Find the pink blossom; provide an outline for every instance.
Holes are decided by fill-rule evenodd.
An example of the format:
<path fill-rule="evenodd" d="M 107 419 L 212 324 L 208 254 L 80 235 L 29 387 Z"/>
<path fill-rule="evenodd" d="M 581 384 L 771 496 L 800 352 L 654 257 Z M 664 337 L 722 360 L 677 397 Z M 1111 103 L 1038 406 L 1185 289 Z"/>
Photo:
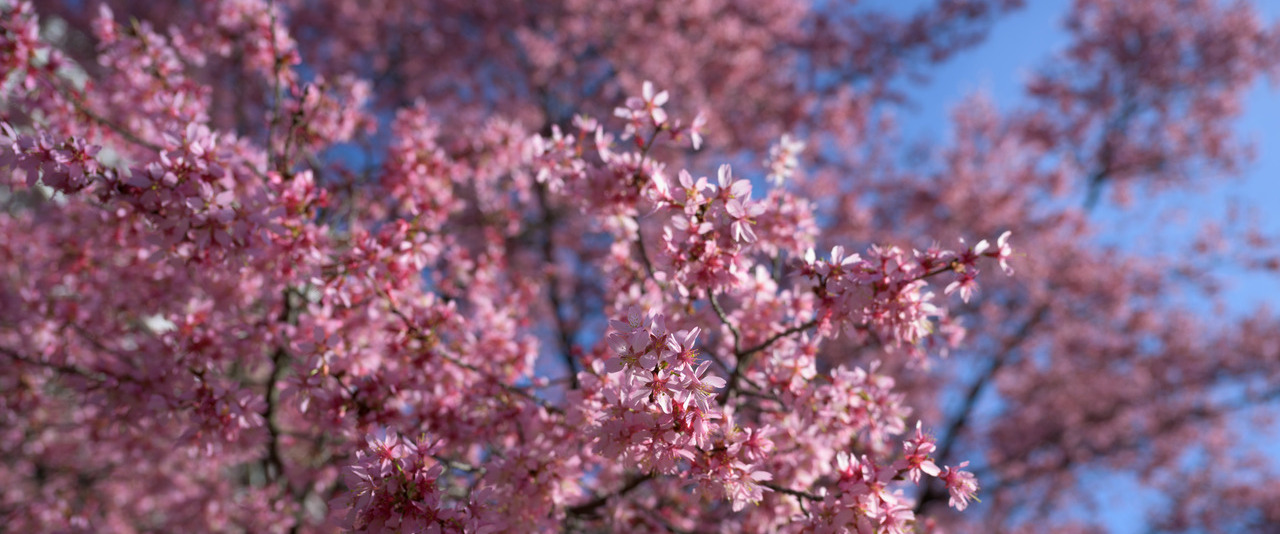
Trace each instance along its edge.
<path fill-rule="evenodd" d="M 949 465 L 937 476 L 945 482 L 950 495 L 949 505 L 958 510 L 963 510 L 968 506 L 970 499 L 976 499 L 975 495 L 979 489 L 976 479 L 972 473 L 960 469 L 968 465 L 967 461 L 953 467 Z"/>
<path fill-rule="evenodd" d="M 145 1 L 19 0 L 0 3 L 0 285 L 0 507 L 12 532 L 878 532 L 1048 529 L 1041 516 L 1100 527 L 1071 508 L 1098 495 L 1080 474 L 1105 466 L 1168 498 L 1148 526 L 1156 531 L 1254 530 L 1279 500 L 1274 470 L 1232 432 L 1243 412 L 1262 416 L 1280 361 L 1273 313 L 1204 315 L 1233 268 L 1271 269 L 1280 241 L 1237 215 L 1190 242 L 1157 228 L 1143 234 L 1176 252 L 1137 255 L 1103 223 L 1134 209 L 1164 222 L 1164 202 L 1128 204 L 1135 194 L 1211 186 L 1246 169 L 1250 150 L 1234 126 L 1260 76 L 1276 73 L 1280 37 L 1248 2 L 1079 0 L 1067 7 L 1063 50 L 1029 75 L 1024 96 L 998 106 L 978 96 L 960 101 L 935 143 L 920 144 L 892 119 L 911 98 L 911 81 L 983 37 L 1019 1 L 954 0 L 913 11 L 772 0 L 721 3 L 565 2 Z M 983 458 L 982 486 L 995 506 L 968 507 L 980 487 L 964 456 Z M 1020 234 L 1018 278 L 988 277 L 995 266 L 1012 275 L 1011 230 Z"/>

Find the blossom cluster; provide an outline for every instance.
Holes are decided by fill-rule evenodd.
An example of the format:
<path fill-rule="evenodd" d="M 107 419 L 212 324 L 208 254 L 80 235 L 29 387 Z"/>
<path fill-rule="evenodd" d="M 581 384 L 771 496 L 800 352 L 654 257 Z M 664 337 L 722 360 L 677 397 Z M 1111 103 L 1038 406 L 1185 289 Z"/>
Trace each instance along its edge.
<path fill-rule="evenodd" d="M 686 127 L 680 120 L 671 120 L 663 107 L 669 99 L 669 92 L 665 90 L 655 91 L 652 81 L 645 81 L 642 86 L 641 96 L 632 96 L 627 99 L 624 107 L 615 107 L 613 115 L 627 121 L 622 139 L 634 139 L 637 147 L 643 150 L 652 147 L 658 133 L 665 132 L 674 140 L 681 140 L 686 137 L 694 151 L 702 147 L 702 131 L 706 123 L 706 116 L 700 112 Z M 651 136 L 647 138 L 643 135 L 647 132 L 651 132 Z"/>
<path fill-rule="evenodd" d="M 873 260 L 843 257 L 838 247 L 829 263 L 809 258 L 797 268 L 815 286 L 782 291 L 767 277 L 747 275 L 762 253 L 787 249 L 794 241 L 763 242 L 753 227 L 774 207 L 794 205 L 785 192 L 775 192 L 769 203 L 752 199 L 752 185 L 723 164 L 714 183 L 681 170 L 678 185 L 667 182 L 664 169 L 644 153 L 612 153 L 602 126 L 580 117 L 577 136 L 500 136 L 484 151 L 511 159 L 469 159 L 475 149 L 444 146 L 424 109 L 398 116 L 399 139 L 385 165 L 390 200 L 370 206 L 394 219 L 375 229 L 352 228 L 345 247 L 332 248 L 309 219 L 331 203 L 311 172 L 257 176 L 251 165 L 233 162 L 238 150 L 222 148 L 217 134 L 200 124 L 164 137 L 155 157 L 119 171 L 99 163 L 100 149 L 79 139 L 54 144 L 46 134 L 25 135 L 4 124 L 3 164 L 26 175 L 13 187 L 43 184 L 66 196 L 121 209 L 119 217 L 144 219 L 156 254 L 207 259 L 209 250 L 272 249 L 287 287 L 275 303 L 285 324 L 248 327 L 258 339 L 275 340 L 270 378 L 282 388 L 262 395 L 207 375 L 219 366 L 192 367 L 194 382 L 169 401 L 169 410 L 188 410 L 194 422 L 181 439 L 211 445 L 270 435 L 269 474 L 299 476 L 298 467 L 286 468 L 280 403 L 298 418 L 287 425 L 302 429 L 307 421 L 381 426 L 386 438 L 371 440 L 344 470 L 344 492 L 330 502 L 340 523 L 352 531 L 472 531 L 571 519 L 582 506 L 581 478 L 596 469 L 603 480 L 626 479 L 626 469 L 603 469 L 601 462 L 635 469 L 630 479 L 694 483 L 700 493 L 729 502 L 729 513 L 744 513 L 781 495 L 807 494 L 786 481 L 805 481 L 837 496 L 836 505 L 859 511 L 847 521 L 906 519 L 878 474 L 853 476 L 848 451 L 840 452 L 837 470 L 819 462 L 802 469 L 781 467 L 798 459 L 798 444 L 832 446 L 860 433 L 868 438 L 867 454 L 885 455 L 908 414 L 889 379 L 842 367 L 820 377 L 804 347 L 832 334 L 822 325 L 801 344 L 775 333 L 765 361 L 754 361 L 742 341 L 760 338 L 752 318 L 741 305 L 723 312 L 717 294 L 739 299 L 752 286 L 803 307 L 801 295 L 822 296 L 811 316 L 866 321 L 901 343 L 917 343 L 923 318 L 939 312 L 920 291 L 932 265 L 960 272 L 967 290 L 979 258 L 1008 259 L 1007 235 L 992 252 L 985 242 L 962 253 L 937 252 L 907 266 L 895 249 L 872 248 Z M 453 185 L 460 175 L 500 177 L 492 165 L 515 165 L 519 189 L 547 203 L 606 176 L 635 175 L 595 208 L 605 215 L 625 208 L 663 226 L 651 267 L 641 278 L 672 286 L 673 295 L 688 300 L 709 299 L 719 318 L 709 325 L 681 312 L 673 318 L 685 327 L 668 330 L 666 314 L 645 312 L 637 301 L 604 339 L 609 353 L 578 372 L 566 406 L 554 406 L 511 381 L 529 373 L 531 339 L 512 342 L 514 309 L 536 294 L 537 280 L 505 279 L 498 273 L 499 250 L 441 238 L 441 230 L 474 207 L 492 214 L 509 208 L 505 225 L 522 224 L 519 204 Z M 195 355 L 211 349 L 209 305 L 199 304 L 164 328 L 167 342 Z M 933 468 L 928 444 L 915 439 L 900 469 L 918 483 L 920 473 L 962 481 L 963 472 Z M 488 391 L 506 400 L 460 419 L 458 394 Z M 649 91 L 628 107 L 661 127 L 663 95 Z M 723 349 L 725 327 L 736 339 L 725 358 L 696 348 L 705 331 L 716 329 Z M 425 271 L 438 288 L 468 287 L 463 304 L 423 292 L 418 277 Z M 424 426 L 451 443 L 402 441 L 396 430 Z M 382 369 L 421 369 L 430 362 L 447 370 L 431 378 L 385 373 Z M 575 140 L 594 128 L 598 161 L 588 161 Z M 839 428 L 821 440 L 806 434 L 805 427 L 824 417 Z M 311 120 L 337 139 L 351 134 L 350 123 Z M 775 399 L 785 410 L 759 413 L 749 394 Z M 282 377 L 284 357 L 297 358 L 305 374 Z M 520 449 L 498 448 L 506 431 L 525 436 Z M 440 460 L 445 454 L 474 460 L 493 454 L 479 466 Z M 460 499 L 443 489 L 468 481 L 471 487 Z M 872 299 L 855 307 L 852 298 L 866 286 Z M 495 298 L 501 286 L 515 289 L 508 299 Z M 828 523 L 835 517 L 821 513 L 810 518 Z M 388 316 L 393 324 L 367 330 Z M 860 466 L 877 465 L 864 453 Z M 316 97 L 306 91 L 302 110 Z M 962 508 L 971 490 L 954 501 Z"/>
<path fill-rule="evenodd" d="M 993 250 L 986 240 L 956 252 L 933 247 L 923 251 L 913 250 L 910 254 L 895 246 L 886 247 L 872 246 L 865 258 L 858 254 L 846 255 L 842 246 L 833 247 L 829 259 L 819 260 L 812 249 L 805 252 L 801 274 L 813 282 L 813 290 L 821 300 L 823 327 L 835 333 L 843 331 L 859 337 L 873 336 L 882 342 L 900 347 L 906 345 L 913 354 L 922 354 L 914 348 L 924 338 L 934 333 L 934 321 L 952 329 L 948 334 L 955 335 L 954 326 L 947 322 L 945 311 L 933 302 L 934 294 L 927 290 L 929 277 L 949 273 L 953 278 L 944 291 L 947 295 L 957 291 L 966 303 L 976 288 L 977 261 L 984 257 L 996 260 L 1007 275 L 1013 273 L 1007 262 L 1013 250 L 1008 243 L 1010 232 L 1005 231 Z"/>
<path fill-rule="evenodd" d="M 725 445 L 733 427 L 721 408 L 717 395 L 726 385 L 725 379 L 709 372 L 712 360 L 701 357 L 694 346 L 700 334 L 699 328 L 668 333 L 662 315 L 648 315 L 633 307 L 628 313 L 626 322 L 615 321 L 608 340 L 614 355 L 604 362 L 601 392 L 605 399 L 597 433 L 597 446 L 602 455 L 621 459 L 660 473 L 674 474 L 687 470 L 684 475 L 697 479 L 714 493 L 732 500 L 735 511 L 760 500 L 762 489 L 758 482 L 772 478 L 757 465 L 763 451 Z"/>
<path fill-rule="evenodd" d="M 0 477 L 13 485 L 0 498 L 49 511 L 84 503 L 85 514 L 42 513 L 20 518 L 13 528 L 142 531 L 189 525 L 199 530 L 410 532 L 703 529 L 790 530 L 912 524 L 904 493 L 932 478 L 952 488 L 955 508 L 963 508 L 977 488 L 959 468 L 938 469 L 929 438 L 906 436 L 907 399 L 879 365 L 820 364 L 819 353 L 845 330 L 876 333 L 888 344 L 917 346 L 944 309 L 926 291 L 928 277 L 949 270 L 967 299 L 980 262 L 1009 260 L 1007 237 L 960 251 L 907 255 L 895 248 L 872 247 L 867 257 L 797 260 L 819 237 L 812 203 L 782 184 L 754 196 L 753 170 L 720 164 L 713 179 L 676 166 L 676 154 L 702 148 L 708 115 L 669 111 L 674 95 L 647 82 L 606 121 L 583 114 L 535 132 L 497 117 L 467 128 L 441 123 L 438 110 L 422 101 L 379 117 L 370 83 L 356 76 L 300 76 L 298 49 L 273 4 L 242 0 L 201 7 L 211 26 L 185 33 L 117 22 L 110 8 L 87 17 L 102 74 L 80 87 L 32 56 L 42 45 L 30 3 L 22 2 L 2 37 L 31 86 L 12 96 L 47 113 L 0 122 L 0 167 L 9 172 L 3 187 L 24 199 L 0 215 L 0 231 L 27 232 L 42 247 L 19 255 L 16 243 L 0 243 L 1 302 L 0 356 L 7 361 L 3 418 L 30 439 L 6 432 L 3 444 L 27 450 Z M 261 127 L 239 132 L 198 73 L 203 64 L 229 67 L 268 97 L 245 110 L 261 117 Z M 389 138 L 358 172 L 339 163 L 376 132 Z M 793 174 L 801 144 L 786 137 L 766 172 Z M 157 457 L 130 481 L 121 468 L 143 454 Z M 626 319 L 592 322 L 591 305 Z M 88 442 L 113 452 L 95 456 Z"/>
<path fill-rule="evenodd" d="M 655 173 L 653 177 L 653 198 L 659 214 L 668 218 L 663 227 L 661 247 L 656 253 L 659 264 L 665 267 L 664 274 L 685 294 L 699 289 L 716 290 L 735 285 L 746 270 L 743 255 L 745 246 L 758 240 L 753 228 L 756 218 L 766 211 L 765 205 L 751 199 L 752 186 L 749 180 L 734 179 L 729 165 L 723 165 L 718 169 L 716 182 L 710 182 L 705 176 L 695 179 L 686 171 L 679 172 L 678 183 L 669 183 L 663 175 Z"/>
<path fill-rule="evenodd" d="M 369 438 L 367 449 L 356 451 L 354 462 L 343 474 L 348 491 L 335 502 L 335 508 L 346 511 L 341 527 L 356 532 L 482 532 L 487 530 L 472 520 L 466 508 L 453 504 L 438 483 L 446 467 L 432 457 L 436 445 L 428 442 L 412 441 L 390 434 L 381 439 Z"/>
<path fill-rule="evenodd" d="M 190 124 L 178 135 L 166 135 L 157 158 L 145 164 L 121 169 L 108 167 L 99 160 L 101 147 L 74 137 L 62 142 L 53 142 L 45 132 L 34 136 L 18 134 L 8 123 L 0 123 L 0 166 L 14 169 L 13 177 L 24 176 L 28 187 L 39 183 L 60 193 L 69 194 L 87 190 L 102 202 L 144 216 L 155 226 L 163 243 L 190 257 L 204 257 L 216 250 L 261 246 L 279 226 L 279 216 L 270 204 L 277 193 L 271 185 L 251 177 L 249 169 L 226 161 L 235 157 L 231 151 L 219 148 L 217 135 L 202 125 Z M 311 179 L 303 172 L 302 184 Z"/>
<path fill-rule="evenodd" d="M 673 2 L 126 0 L 0 0 L 0 516 L 12 532 L 781 532 L 1084 531 L 1096 526 L 1074 512 L 1099 493 L 1084 472 L 1123 468 L 1169 498 L 1169 512 L 1154 529 L 1254 531 L 1276 522 L 1277 467 L 1241 453 L 1238 410 L 1276 399 L 1280 348 L 1274 313 L 1205 318 L 1198 298 L 1169 299 L 1194 281 L 1212 301 L 1223 281 L 1214 270 L 1235 261 L 1274 270 L 1278 240 L 1240 221 L 1208 229 L 1186 254 L 1159 236 L 1157 254 L 1131 254 L 1093 210 L 1109 201 L 1120 215 L 1132 194 L 1205 183 L 1243 168 L 1248 154 L 1233 125 L 1255 80 L 1280 66 L 1280 33 L 1247 3 L 1209 0 L 1076 0 L 1066 17 L 1067 49 L 1032 75 L 1014 108 L 973 97 L 960 104 L 939 143 L 913 144 L 893 122 L 909 81 L 981 38 L 1018 0 L 951 0 L 915 12 L 797 0 Z"/>

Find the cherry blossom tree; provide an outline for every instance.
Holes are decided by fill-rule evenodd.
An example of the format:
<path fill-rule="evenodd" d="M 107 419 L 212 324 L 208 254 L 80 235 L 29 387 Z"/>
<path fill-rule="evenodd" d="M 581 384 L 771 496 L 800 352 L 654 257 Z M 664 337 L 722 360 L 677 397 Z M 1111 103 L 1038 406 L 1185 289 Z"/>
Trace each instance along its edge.
<path fill-rule="evenodd" d="M 1279 264 L 1270 235 L 1234 226 L 1156 257 L 1100 247 L 1096 212 L 1150 209 L 1134 197 L 1211 184 L 1245 169 L 1250 150 L 1233 132 L 1245 92 L 1278 69 L 1280 34 L 1243 2 L 1076 0 L 1065 18 L 1072 43 L 1027 82 L 1027 105 L 1005 110 L 978 95 L 958 104 L 949 143 L 906 150 L 892 118 L 907 85 L 980 39 L 1018 1 L 940 0 L 907 17 L 854 4 L 753 0 L 675 2 L 242 0 L 196 2 L 13 0 L 0 6 L 0 400 L 0 514 L 14 531 L 451 532 L 796 532 L 1091 531 L 1106 524 L 1075 510 L 1098 500 L 1091 473 L 1127 472 L 1168 501 L 1153 512 L 1152 529 L 1242 531 L 1280 521 L 1274 462 L 1239 444 L 1240 421 L 1271 412 L 1280 389 L 1280 325 L 1266 309 L 1243 318 L 1217 317 L 1170 297 L 1181 290 L 1215 299 L 1222 264 L 1272 270 Z"/>

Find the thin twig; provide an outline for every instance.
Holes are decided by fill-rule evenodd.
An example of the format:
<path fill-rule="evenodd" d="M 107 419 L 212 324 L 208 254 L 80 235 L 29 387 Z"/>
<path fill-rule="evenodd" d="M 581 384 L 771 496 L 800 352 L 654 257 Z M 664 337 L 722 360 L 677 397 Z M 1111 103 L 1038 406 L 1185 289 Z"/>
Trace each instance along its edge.
<path fill-rule="evenodd" d="M 723 325 L 728 327 L 734 339 L 734 343 L 733 347 L 735 355 L 742 356 L 741 345 L 741 334 L 737 327 L 730 321 L 717 299 L 713 291 L 709 296 L 709 300 L 713 309 Z"/>
<path fill-rule="evenodd" d="M 757 345 L 741 351 L 738 353 L 739 357 L 746 357 L 762 351 L 778 341 L 782 339 L 816 326 L 821 321 L 816 318 L 801 324 L 791 327 L 770 337 L 763 342 Z"/>
<path fill-rule="evenodd" d="M 732 371 L 727 386 L 720 396 L 719 401 L 723 404 L 738 388 L 739 383 L 743 376 L 743 369 L 748 365 L 755 354 L 767 348 L 781 339 L 814 327 L 820 322 L 816 318 L 801 324 L 787 329 L 772 336 L 762 343 L 745 350 L 734 351 L 738 361 Z"/>
<path fill-rule="evenodd" d="M 813 501 L 824 501 L 823 497 L 810 493 L 798 490 L 788 488 L 767 482 L 762 482 L 758 484 L 776 492 L 796 497 Z"/>
<path fill-rule="evenodd" d="M 646 249 L 644 242 L 641 225 L 639 218 L 633 216 L 632 218 L 636 225 L 637 245 L 640 255 L 648 277 L 656 282 L 657 281 L 654 275 L 655 271 Z"/>
<path fill-rule="evenodd" d="M 75 107 L 78 112 L 97 122 L 115 132 L 127 141 L 157 153 L 161 152 L 163 148 L 157 144 L 147 141 L 123 126 L 92 110 L 69 89 L 56 81 L 50 81 L 49 84 L 62 96 Z"/>
<path fill-rule="evenodd" d="M 47 368 L 67 374 L 72 374 L 100 382 L 105 382 L 114 377 L 113 376 L 98 372 L 86 370 L 72 365 L 60 364 L 33 359 L 6 347 L 0 346 L 0 353 L 10 358 L 26 364 Z"/>
<path fill-rule="evenodd" d="M 578 516 L 593 515 L 595 511 L 607 503 L 610 499 L 623 496 L 632 491 L 648 480 L 654 478 L 653 473 L 641 475 L 634 475 L 621 487 L 613 492 L 598 496 L 584 503 L 570 507 L 567 511 L 570 516 Z"/>
<path fill-rule="evenodd" d="M 487 372 L 471 364 L 464 362 L 444 353 L 435 354 L 453 364 L 480 375 L 488 381 L 507 391 L 532 401 L 552 413 L 563 415 L 565 411 L 528 391 L 501 381 Z M 420 338 L 429 337 L 411 319 L 395 306 L 388 304 L 390 311 L 400 319 L 410 331 Z"/>
<path fill-rule="evenodd" d="M 471 474 L 477 474 L 482 475 L 486 472 L 485 468 L 472 465 L 471 464 L 455 460 L 436 454 L 431 454 L 431 457 L 452 469 L 465 472 Z"/>

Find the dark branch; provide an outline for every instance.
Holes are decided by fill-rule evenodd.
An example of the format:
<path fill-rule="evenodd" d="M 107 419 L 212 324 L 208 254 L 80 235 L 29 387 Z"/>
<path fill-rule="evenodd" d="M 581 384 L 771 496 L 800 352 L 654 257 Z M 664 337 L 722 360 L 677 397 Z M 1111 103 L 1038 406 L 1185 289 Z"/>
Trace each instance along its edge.
<path fill-rule="evenodd" d="M 812 501 L 823 501 L 824 498 L 814 494 L 781 486 L 766 482 L 761 482 L 760 486 L 768 488 L 776 492 Z"/>
<path fill-rule="evenodd" d="M 1029 338 L 1034 329 L 1048 315 L 1049 305 L 1045 302 L 1032 315 L 1011 337 L 1006 340 L 1001 349 L 988 368 L 969 388 L 957 417 L 948 425 L 935 457 L 939 463 L 949 463 L 952 450 L 967 426 L 979 399 L 983 391 L 1005 364 L 1009 362 L 1014 351 Z M 945 489 L 940 489 L 935 483 L 927 483 L 926 490 L 915 506 L 914 512 L 919 516 L 929 503 L 941 500 L 949 494 Z"/>
<path fill-rule="evenodd" d="M 603 506 L 611 499 L 623 496 L 635 489 L 645 482 L 655 477 L 651 473 L 643 475 L 634 475 L 628 479 L 626 483 L 616 491 L 595 497 L 591 500 L 581 504 L 570 507 L 567 511 L 570 516 L 583 516 L 594 515 L 597 510 Z"/>
<path fill-rule="evenodd" d="M 30 365 L 47 368 L 65 374 L 75 375 L 90 379 L 95 381 L 104 382 L 110 379 L 108 375 L 98 372 L 88 370 L 74 366 L 43 361 L 31 358 L 6 347 L 0 346 L 0 353 L 14 360 Z"/>
<path fill-rule="evenodd" d="M 735 355 L 741 355 L 741 334 L 737 327 L 729 321 L 728 317 L 719 303 L 715 294 L 710 292 L 709 298 L 711 305 L 722 324 L 728 327 L 734 339 L 734 344 L 733 346 Z"/>
<path fill-rule="evenodd" d="M 543 260 L 546 264 L 547 291 L 551 306 L 562 351 L 562 357 L 568 369 L 571 389 L 575 389 L 579 387 L 578 375 L 580 368 L 573 354 L 574 347 L 571 329 L 562 310 L 563 303 L 558 294 L 560 280 L 556 273 L 556 267 L 553 238 L 553 228 L 556 223 L 557 218 L 550 209 L 547 197 L 546 187 L 542 184 L 538 184 L 536 191 L 539 205 L 544 215 L 544 226 L 547 234 L 542 247 Z"/>
<path fill-rule="evenodd" d="M 727 385 L 719 400 L 721 403 L 725 402 L 732 393 L 737 390 L 739 383 L 743 376 L 743 370 L 750 362 L 753 355 L 765 349 L 782 339 L 816 326 L 820 320 L 814 319 L 787 329 L 772 336 L 761 343 L 745 350 L 736 350 L 737 363 L 733 369 Z M 731 326 L 731 330 L 737 331 Z M 735 349 L 737 344 L 735 341 Z"/>

